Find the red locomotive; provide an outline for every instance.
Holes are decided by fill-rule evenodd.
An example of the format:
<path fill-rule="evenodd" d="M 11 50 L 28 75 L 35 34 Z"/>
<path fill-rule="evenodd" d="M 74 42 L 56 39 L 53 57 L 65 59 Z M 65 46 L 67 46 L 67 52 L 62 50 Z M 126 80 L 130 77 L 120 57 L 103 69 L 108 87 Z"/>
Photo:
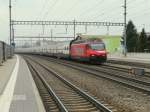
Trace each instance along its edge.
<path fill-rule="evenodd" d="M 85 39 L 81 37 L 78 36 L 77 38 L 70 43 L 70 52 L 69 52 L 71 59 L 74 59 L 83 61 L 96 62 L 101 62 L 101 63 L 106 61 L 107 59 L 107 53 L 105 47 L 105 45 L 102 40 L 97 38 Z"/>

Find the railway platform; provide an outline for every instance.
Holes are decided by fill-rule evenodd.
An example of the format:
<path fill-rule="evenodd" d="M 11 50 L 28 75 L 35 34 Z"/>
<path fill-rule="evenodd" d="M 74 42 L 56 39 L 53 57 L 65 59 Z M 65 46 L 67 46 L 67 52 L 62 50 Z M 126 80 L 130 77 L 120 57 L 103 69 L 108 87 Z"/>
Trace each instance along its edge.
<path fill-rule="evenodd" d="M 30 72 L 26 63 L 20 56 L 17 55 L 10 59 L 1 66 L 0 67 L 0 112 L 45 112 L 45 110 L 41 99 L 37 89 Z"/>

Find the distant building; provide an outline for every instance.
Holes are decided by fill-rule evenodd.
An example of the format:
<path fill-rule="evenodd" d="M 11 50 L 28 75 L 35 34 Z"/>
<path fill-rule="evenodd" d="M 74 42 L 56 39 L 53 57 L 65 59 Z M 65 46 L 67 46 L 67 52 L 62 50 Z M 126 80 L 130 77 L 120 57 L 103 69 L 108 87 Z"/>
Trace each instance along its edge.
<path fill-rule="evenodd" d="M 84 37 L 87 38 L 98 38 L 102 39 L 106 46 L 106 50 L 110 53 L 112 53 L 121 52 L 122 50 L 122 48 L 120 40 L 121 40 L 121 36 L 117 35 L 108 35 L 110 36 L 106 35 L 81 35 L 84 39 Z"/>

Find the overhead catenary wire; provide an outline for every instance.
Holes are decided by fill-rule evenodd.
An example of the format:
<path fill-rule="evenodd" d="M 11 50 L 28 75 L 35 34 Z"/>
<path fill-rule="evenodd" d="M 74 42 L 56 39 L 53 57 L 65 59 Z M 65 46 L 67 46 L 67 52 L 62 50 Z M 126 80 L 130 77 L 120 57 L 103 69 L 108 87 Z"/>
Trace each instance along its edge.
<path fill-rule="evenodd" d="M 104 16 L 105 17 L 106 15 L 107 19 L 109 16 L 111 19 L 112 15 L 114 15 L 118 14 L 118 11 L 120 13 L 122 11 L 117 9 L 122 7 L 120 6 L 116 6 L 118 7 L 113 7 L 113 12 L 112 10 L 111 12 L 112 9 L 108 10 L 107 11 L 106 13 L 105 9 L 100 12 L 102 13 L 96 14 L 96 16 L 93 15 L 92 18 L 89 19 L 94 20 L 96 18 L 100 18 L 100 20 L 105 20 Z"/>
<path fill-rule="evenodd" d="M 115 19 L 115 18 L 111 20 L 119 20 L 120 19 L 120 20 L 123 20 L 121 18 L 122 15 L 123 15 L 121 10 L 120 11 L 118 10 L 119 9 L 119 7 L 118 8 L 117 7 L 115 9 L 114 8 L 109 8 L 112 9 L 113 11 L 110 10 L 110 11 L 108 9 L 104 12 L 102 10 L 101 13 L 98 16 L 93 17 L 94 20 L 95 18 L 100 18 L 100 20 L 104 20 L 108 18 L 112 18 L 112 17 L 115 17 L 115 14 L 116 16 L 120 16 Z M 130 10 L 131 10 L 132 8 L 136 8 L 136 6 L 135 6 L 131 8 L 130 7 L 128 8 L 129 11 L 128 12 L 129 13 Z M 142 1 L 142 2 L 140 1 L 140 3 L 144 3 L 144 1 Z M 131 3 L 131 1 L 127 3 Z M 121 6 L 120 6 L 120 9 L 121 9 Z M 134 12 L 135 12 L 137 9 Z M 138 13 L 139 11 L 137 12 Z M 106 11 L 108 11 L 106 12 Z M 133 3 L 133 2 L 132 2 Z M 116 10 L 116 11 L 115 11 Z"/>
<path fill-rule="evenodd" d="M 70 14 L 72 10 L 76 7 L 77 7 L 77 5 L 82 1 L 80 0 L 76 0 L 76 1 L 72 3 L 71 7 L 69 7 L 69 8 L 66 12 L 66 13 L 63 14 L 66 15 Z"/>
<path fill-rule="evenodd" d="M 78 4 L 78 6 L 76 5 L 75 6 L 72 5 L 70 6 L 69 5 L 67 6 L 68 8 L 65 9 L 61 9 L 61 8 L 59 10 L 61 9 L 61 10 L 64 10 L 65 11 L 66 9 L 71 9 L 71 10 L 68 10 L 69 11 L 69 13 L 71 13 L 76 11 L 76 9 L 80 9 L 80 8 L 82 9 L 81 12 L 78 12 L 78 15 L 76 14 L 75 15 L 72 14 L 71 16 L 68 14 L 68 15 L 65 15 L 65 12 L 63 16 L 61 16 L 61 18 L 63 20 L 63 19 L 67 19 L 68 18 L 68 15 L 70 16 L 71 19 L 71 17 L 74 18 L 75 16 L 77 16 L 83 13 L 84 14 L 84 11 L 86 14 L 79 17 L 79 20 L 81 18 L 82 20 L 92 20 L 92 21 L 97 21 L 98 20 L 98 21 L 108 20 L 108 21 L 115 21 L 116 20 L 116 21 L 120 21 L 121 22 L 123 20 L 123 13 L 122 13 L 123 8 L 121 8 L 122 4 L 117 4 L 117 3 L 119 0 L 116 0 L 117 1 L 113 0 L 113 1 L 109 1 L 109 3 L 108 4 L 104 4 L 107 3 L 107 2 L 104 3 L 103 4 L 100 4 L 98 5 L 98 4 L 96 4 L 97 6 L 94 6 L 94 4 L 91 5 L 91 7 L 89 6 L 88 7 L 81 8 L 82 5 L 80 5 L 81 3 L 80 0 L 78 2 L 76 1 L 76 4 Z M 133 0 L 127 0 L 128 2 L 127 3 L 129 5 L 129 8 L 128 8 L 128 18 L 134 18 L 134 20 L 139 20 L 139 18 L 142 18 L 141 15 L 144 15 L 144 14 L 149 14 L 149 11 L 147 9 L 142 9 L 141 11 L 139 11 L 136 8 L 137 7 L 137 4 L 141 3 L 140 4 L 143 4 L 143 3 L 146 4 L 144 1 L 147 1 L 145 0 L 143 1 L 143 0 L 139 1 L 137 0 L 134 1 Z M 44 5 L 43 5 L 44 8 L 42 8 L 43 11 L 41 11 L 43 13 L 40 15 L 42 20 L 46 18 L 51 17 L 50 19 L 53 19 L 53 16 L 50 14 L 53 13 L 54 16 L 54 9 L 56 9 L 57 10 L 56 4 L 57 5 L 58 2 L 53 6 L 51 5 L 54 4 L 54 2 L 55 0 L 53 0 L 53 2 L 51 2 L 51 4 L 48 4 L 48 3 Z M 46 17 L 43 17 L 43 15 L 44 15 L 47 13 Z M 139 13 L 142 13 L 142 11 L 144 11 L 144 13 L 143 14 L 139 14 Z M 50 0 L 47 0 L 47 2 Z M 63 5 L 65 4 L 65 1 Z M 141 7 L 141 6 L 138 6 L 138 7 Z M 101 16 L 98 16 L 98 14 Z M 101 1 L 99 0 L 99 2 Z M 89 9 L 91 9 L 91 11 Z M 132 11 L 130 11 L 132 9 Z M 134 9 L 136 9 L 135 11 Z M 49 12 L 48 10 L 50 10 Z M 134 15 L 132 16 L 132 14 Z M 46 0 L 43 1 L 46 1 Z M 108 0 L 105 1 L 108 1 Z M 107 7 L 107 8 L 104 8 Z M 131 14 L 131 17 L 130 14 Z M 136 17 L 139 17 L 139 18 Z M 98 3 L 98 2 L 96 1 Z M 66 12 L 67 13 L 67 11 Z M 141 23 L 142 24 L 142 22 Z"/>
<path fill-rule="evenodd" d="M 44 13 L 43 19 L 45 19 L 55 6 L 59 1 L 60 0 L 55 0 L 49 8 L 45 14 Z"/>
<path fill-rule="evenodd" d="M 90 14 L 87 12 L 89 15 L 84 18 L 91 18 L 89 19 L 93 18 L 94 21 L 94 18 L 98 18 L 95 16 L 100 15 L 104 15 L 104 14 L 108 15 L 109 13 L 108 12 L 112 12 L 112 10 L 114 11 L 115 6 L 116 8 L 116 4 L 113 9 L 112 7 L 110 8 L 106 8 L 105 4 L 104 6 L 105 2 L 104 0 L 103 2 L 103 6 L 101 3 L 100 6 L 97 8 L 99 9 L 97 9 L 93 7 L 93 8 L 92 12 L 96 11 L 96 13 Z M 110 1 L 107 5 L 108 7 L 111 6 L 111 5 L 116 3 L 117 1 L 118 3 L 118 0 L 116 1 Z M 96 17 L 93 17 L 94 16 Z M 111 10 L 111 11 L 110 11 L 110 10 Z"/>
<path fill-rule="evenodd" d="M 44 8 L 45 10 L 47 3 L 48 5 L 49 0 L 44 0 L 41 10 L 39 13 L 39 15 L 37 15 L 36 20 L 40 20 L 38 19 L 42 17 L 41 16 L 44 11 Z"/>
<path fill-rule="evenodd" d="M 85 15 L 86 14 L 92 11 L 94 11 L 92 10 L 96 7 L 100 7 L 104 2 L 104 0 L 101 0 L 99 1 L 93 6 L 82 12 L 79 16 Z"/>

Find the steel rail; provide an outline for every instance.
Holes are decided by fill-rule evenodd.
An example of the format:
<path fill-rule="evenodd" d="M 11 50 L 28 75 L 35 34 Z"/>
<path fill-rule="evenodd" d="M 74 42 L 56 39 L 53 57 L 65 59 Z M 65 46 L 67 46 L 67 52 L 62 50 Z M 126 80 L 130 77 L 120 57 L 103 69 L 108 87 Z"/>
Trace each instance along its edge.
<path fill-rule="evenodd" d="M 94 75 L 98 77 L 104 78 L 109 80 L 114 81 L 118 83 L 122 84 L 128 87 L 136 89 L 145 93 L 149 95 L 150 95 L 150 89 L 146 89 L 142 87 L 136 86 L 138 85 L 133 85 L 127 82 L 123 81 L 122 81 L 118 79 L 113 78 L 113 76 L 110 76 L 115 74 L 109 72 L 103 71 L 98 71 L 105 74 L 109 74 L 107 76 L 105 75 L 101 75 L 97 73 L 95 73 L 95 68 L 93 71 L 91 68 L 87 67 L 84 66 L 84 67 L 80 65 L 74 65 L 71 63 L 67 64 L 66 60 L 65 63 L 63 61 L 62 63 L 60 59 L 58 63 L 58 61 L 55 60 L 57 59 L 53 59 L 53 62 L 66 66 L 80 71 L 90 74 Z M 45 60 L 52 61 L 52 59 L 51 59 L 47 59 Z"/>
<path fill-rule="evenodd" d="M 112 63 L 117 64 L 126 65 L 133 66 L 133 65 L 137 67 L 140 67 L 150 69 L 150 64 L 146 63 L 133 62 L 125 61 L 121 61 L 117 60 L 119 61 L 113 60 L 108 60 L 107 63 Z"/>
<path fill-rule="evenodd" d="M 68 112 L 68 111 L 61 101 L 58 97 L 53 90 L 49 85 L 42 75 L 40 75 L 30 62 L 27 60 L 26 60 L 28 64 L 29 66 L 30 64 L 30 66 L 38 76 L 43 83 L 46 88 L 47 89 L 49 93 L 57 104 L 61 112 Z"/>
<path fill-rule="evenodd" d="M 42 64 L 36 61 L 31 58 L 29 59 L 33 61 L 42 67 L 55 76 L 60 80 L 64 82 L 64 83 L 70 87 L 84 98 L 88 101 L 90 102 L 97 107 L 100 111 L 105 112 L 113 112 L 101 103 L 92 97 L 82 90 L 70 82 L 64 78 L 59 74 L 50 68 L 45 65 Z"/>
<path fill-rule="evenodd" d="M 128 72 L 129 71 L 129 67 L 130 69 L 131 67 L 132 66 L 122 65 L 127 67 L 121 67 L 117 66 L 109 65 L 109 63 L 101 64 L 104 65 L 99 67 L 105 67 L 109 68 L 120 71 L 124 72 Z M 150 72 L 146 71 L 144 72 L 147 73 L 143 76 L 146 77 L 150 78 L 150 75 L 147 74 L 150 74 Z M 118 65 L 120 64 L 115 64 Z M 111 64 L 111 63 L 110 62 L 110 64 Z M 145 69 L 145 68 L 144 67 L 144 69 Z"/>

